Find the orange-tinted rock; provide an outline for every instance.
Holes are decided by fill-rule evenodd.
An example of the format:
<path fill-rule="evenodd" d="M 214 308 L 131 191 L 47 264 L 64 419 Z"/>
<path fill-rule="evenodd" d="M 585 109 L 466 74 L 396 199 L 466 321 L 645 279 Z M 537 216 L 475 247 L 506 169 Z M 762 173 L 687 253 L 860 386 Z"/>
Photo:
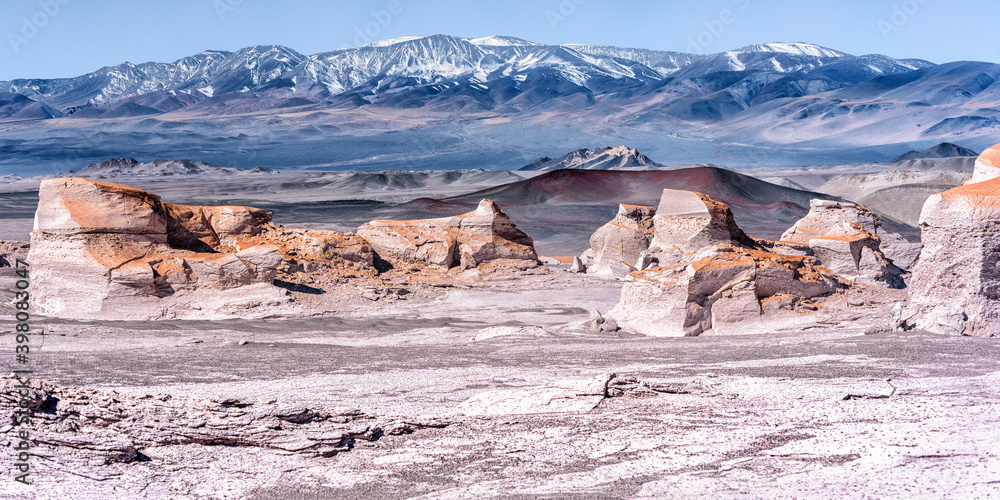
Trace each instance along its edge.
<path fill-rule="evenodd" d="M 910 289 L 911 300 L 908 312 L 910 324 L 935 333 L 989 337 L 1000 336 L 1000 177 L 982 182 L 963 186 L 931 196 L 924 205 L 920 221 L 924 246 L 913 272 Z"/>
<path fill-rule="evenodd" d="M 358 230 L 358 235 L 364 238 L 381 258 L 395 265 L 408 263 L 425 265 L 445 269 L 457 266 L 471 268 L 492 260 L 505 259 L 537 261 L 532 239 L 516 227 L 502 210 L 490 200 L 482 200 L 475 211 L 452 217 L 433 219 L 389 221 L 377 220 L 362 225 Z"/>
<path fill-rule="evenodd" d="M 40 183 L 39 200 L 33 230 L 53 234 L 107 233 L 126 234 L 167 234 L 167 216 L 158 196 L 124 185 L 78 178 L 48 179 Z"/>
<path fill-rule="evenodd" d="M 902 277 L 903 271 L 894 265 L 880 250 L 881 240 L 858 223 L 842 222 L 833 227 L 827 234 L 809 240 L 809 246 L 819 263 L 844 277 L 861 283 L 899 288 L 905 287 Z"/>
<path fill-rule="evenodd" d="M 1000 177 L 1000 145 L 996 145 L 982 153 L 977 159 L 975 163 L 973 177 L 965 184 L 975 184 Z"/>
<path fill-rule="evenodd" d="M 900 270 L 907 269 L 915 262 L 921 247 L 920 243 L 910 243 L 898 234 L 887 232 L 882 227 L 882 221 L 877 214 L 854 203 L 814 199 L 807 215 L 798 221 L 782 235 L 780 243 L 812 246 L 814 240 L 831 248 L 838 245 L 831 242 L 839 238 L 843 238 L 843 234 L 839 237 L 831 236 L 838 232 L 844 233 L 843 229 L 837 230 L 838 225 L 847 224 L 857 226 L 860 232 L 855 235 L 860 238 L 870 238 L 865 244 L 856 243 L 854 247 L 859 253 L 861 245 L 869 248 L 875 259 L 886 259 Z M 833 262 L 827 263 L 820 258 L 824 264 L 833 267 L 840 267 L 838 263 Z M 899 280 L 891 279 L 893 286 L 901 286 Z M 818 253 L 828 253 L 820 249 Z M 881 253 L 877 258 L 874 253 Z M 855 232 L 849 229 L 848 233 Z"/>
<path fill-rule="evenodd" d="M 113 319 L 149 319 L 181 317 L 216 317 L 269 314 L 267 308 L 287 302 L 286 291 L 272 285 L 279 272 L 349 267 L 374 273 L 371 250 L 359 237 L 326 231 L 294 230 L 274 226 L 269 212 L 251 207 L 205 207 L 165 204 L 155 195 L 128 186 L 78 178 L 43 180 L 30 250 L 34 276 L 33 295 L 38 312 L 61 317 Z"/>
<path fill-rule="evenodd" d="M 196 206 L 164 204 L 168 215 L 168 230 L 171 245 L 178 248 L 184 248 L 196 251 L 234 251 L 240 247 L 240 240 L 261 234 L 271 221 L 271 212 L 251 207 L 233 206 Z"/>
<path fill-rule="evenodd" d="M 689 257 L 686 263 L 634 272 L 623 288 L 620 303 L 608 314 L 620 324 L 640 333 L 653 336 L 695 336 L 710 331 L 716 334 L 747 334 L 767 331 L 769 318 L 763 315 L 762 301 L 772 297 L 787 296 L 806 299 L 831 294 L 841 285 L 836 275 L 819 266 L 813 257 L 780 255 L 769 252 L 726 245 L 719 245 L 705 248 Z"/>
<path fill-rule="evenodd" d="M 694 252 L 711 245 L 728 244 L 753 248 L 758 245 L 735 223 L 732 212 L 726 204 L 718 202 L 703 194 L 694 192 L 665 189 L 653 219 L 655 235 L 650 245 L 650 253 L 659 256 L 662 263 L 664 256 L 678 252 Z"/>
<path fill-rule="evenodd" d="M 654 236 L 654 225 L 653 221 L 656 210 L 653 206 L 619 205 L 618 213 L 614 219 L 597 230 L 590 238 L 590 250 L 585 253 L 585 259 L 581 263 L 588 273 L 623 277 L 634 270 L 634 265 L 646 252 Z"/>

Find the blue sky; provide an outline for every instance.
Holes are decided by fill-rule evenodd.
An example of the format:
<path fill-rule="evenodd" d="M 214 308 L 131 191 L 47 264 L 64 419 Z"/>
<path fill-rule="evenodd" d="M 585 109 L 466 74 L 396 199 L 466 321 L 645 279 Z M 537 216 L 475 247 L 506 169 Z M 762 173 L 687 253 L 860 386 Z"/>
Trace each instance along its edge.
<path fill-rule="evenodd" d="M 503 2 L 435 0 L 282 1 L 246 0 L 101 0 L 0 0 L 3 14 L 0 18 L 0 80 L 27 77 L 51 78 L 75 76 L 121 62 L 170 61 L 208 49 L 234 50 L 253 44 L 283 44 L 307 55 L 384 38 L 442 33 L 468 37 L 503 34 L 545 43 L 587 43 L 681 51 L 718 52 L 747 45 L 772 41 L 805 41 L 856 54 L 880 53 L 900 58 L 924 58 L 938 63 L 959 60 L 1000 61 L 1000 39 L 993 34 L 992 24 L 1000 17 L 1000 3 L 995 0 L 698 0 L 617 0 L 508 0 Z"/>

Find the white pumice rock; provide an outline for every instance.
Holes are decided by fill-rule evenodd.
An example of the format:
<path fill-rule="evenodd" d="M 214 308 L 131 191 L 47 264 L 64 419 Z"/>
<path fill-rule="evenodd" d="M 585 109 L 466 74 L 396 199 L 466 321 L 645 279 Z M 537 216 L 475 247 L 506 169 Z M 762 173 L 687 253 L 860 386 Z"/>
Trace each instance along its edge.
<path fill-rule="evenodd" d="M 534 261 L 538 260 L 531 237 L 516 228 L 507 215 L 492 201 L 483 199 L 475 211 L 453 217 L 413 220 L 378 220 L 363 224 L 356 233 L 367 240 L 379 256 L 394 264 L 414 263 L 446 269 L 454 267 L 470 269 L 481 263 L 499 259 L 508 259 Z"/>
<path fill-rule="evenodd" d="M 989 337 L 1000 336 L 1000 176 L 986 181 L 963 186 L 931 196 L 924 205 L 920 222 L 924 246 L 911 280 L 911 301 L 908 310 L 908 322 L 917 328 L 943 334 Z"/>

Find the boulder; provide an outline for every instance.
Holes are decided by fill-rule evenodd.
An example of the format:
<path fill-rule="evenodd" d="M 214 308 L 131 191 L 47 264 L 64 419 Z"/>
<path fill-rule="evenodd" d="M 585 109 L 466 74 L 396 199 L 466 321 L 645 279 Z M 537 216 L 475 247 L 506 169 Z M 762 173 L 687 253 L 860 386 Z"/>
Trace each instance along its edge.
<path fill-rule="evenodd" d="M 881 253 L 879 238 L 857 223 L 841 222 L 824 235 L 809 240 L 809 246 L 815 256 L 823 266 L 844 277 L 861 283 L 899 288 L 906 287 L 902 278 L 903 272 Z"/>
<path fill-rule="evenodd" d="M 996 145 L 982 153 L 977 159 L 975 163 L 973 177 L 964 184 L 973 184 L 988 181 L 1000 177 L 1000 145 Z"/>
<path fill-rule="evenodd" d="M 1000 176 L 986 181 L 963 186 L 931 196 L 926 202 L 921 213 L 920 224 L 924 246 L 911 280 L 907 325 L 936 333 L 988 337 L 1000 336 Z"/>
<path fill-rule="evenodd" d="M 632 264 L 643 258 L 654 236 L 653 218 L 657 210 L 653 207 L 621 204 L 615 218 L 597 230 L 590 238 L 590 262 L 586 267 L 586 273 L 605 275 L 621 278 L 633 271 Z"/>
<path fill-rule="evenodd" d="M 650 244 L 649 253 L 661 263 L 668 261 L 677 255 L 697 251 L 704 247 L 721 244 L 755 248 L 759 245 L 743 232 L 741 228 L 735 223 L 732 212 L 726 204 L 718 202 L 703 194 L 694 192 L 665 189 L 653 218 L 654 236 Z"/>
<path fill-rule="evenodd" d="M 763 314 L 762 301 L 772 298 L 809 299 L 834 293 L 842 284 L 837 276 L 818 266 L 814 258 L 806 256 L 789 256 L 731 245 L 709 246 L 687 257 L 686 263 L 632 273 L 623 288 L 620 302 L 608 315 L 629 329 L 651 336 L 696 336 L 708 332 L 716 334 L 741 334 L 760 333 L 768 330 L 770 319 Z"/>
<path fill-rule="evenodd" d="M 501 259 L 538 261 L 538 257 L 534 249 L 532 239 L 516 227 L 502 210 L 490 200 L 482 200 L 475 211 L 458 216 L 434 219 L 389 221 L 377 220 L 362 225 L 358 230 L 358 235 L 364 238 L 381 258 L 393 264 L 420 264 L 442 269 L 457 267 L 465 269 L 473 268 L 484 262 Z"/>
<path fill-rule="evenodd" d="M 811 245 L 812 240 L 823 239 L 828 234 L 844 233 L 844 229 L 835 229 L 840 225 L 846 223 L 857 227 L 872 238 L 868 246 L 872 251 L 878 250 L 884 258 L 900 269 L 905 270 L 912 266 L 920 252 L 921 244 L 910 242 L 898 234 L 889 232 L 883 229 L 882 221 L 877 214 L 854 203 L 814 199 L 810 202 L 810 212 L 797 222 L 783 234 L 778 244 L 791 245 Z"/>
<path fill-rule="evenodd" d="M 340 266 L 373 271 L 373 252 L 362 238 L 327 231 L 293 230 L 273 225 L 270 212 L 250 207 L 202 207 L 162 203 L 158 196 L 129 186 L 79 178 L 42 180 L 29 253 L 33 275 L 33 297 L 38 313 L 60 317 L 94 319 L 137 319 L 251 317 L 272 314 L 271 308 L 286 305 L 288 292 L 271 284 L 280 274 L 305 269 L 326 269 Z"/>

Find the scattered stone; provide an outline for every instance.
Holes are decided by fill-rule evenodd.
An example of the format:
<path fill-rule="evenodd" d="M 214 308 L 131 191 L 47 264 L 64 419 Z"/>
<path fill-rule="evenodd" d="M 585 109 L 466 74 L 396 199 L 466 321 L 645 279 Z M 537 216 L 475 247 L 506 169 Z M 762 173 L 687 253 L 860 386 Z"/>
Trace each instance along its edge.
<path fill-rule="evenodd" d="M 573 262 L 569 270 L 570 272 L 575 273 L 586 273 L 588 270 L 588 268 L 583 262 L 580 258 L 575 256 L 573 259 Z"/>

